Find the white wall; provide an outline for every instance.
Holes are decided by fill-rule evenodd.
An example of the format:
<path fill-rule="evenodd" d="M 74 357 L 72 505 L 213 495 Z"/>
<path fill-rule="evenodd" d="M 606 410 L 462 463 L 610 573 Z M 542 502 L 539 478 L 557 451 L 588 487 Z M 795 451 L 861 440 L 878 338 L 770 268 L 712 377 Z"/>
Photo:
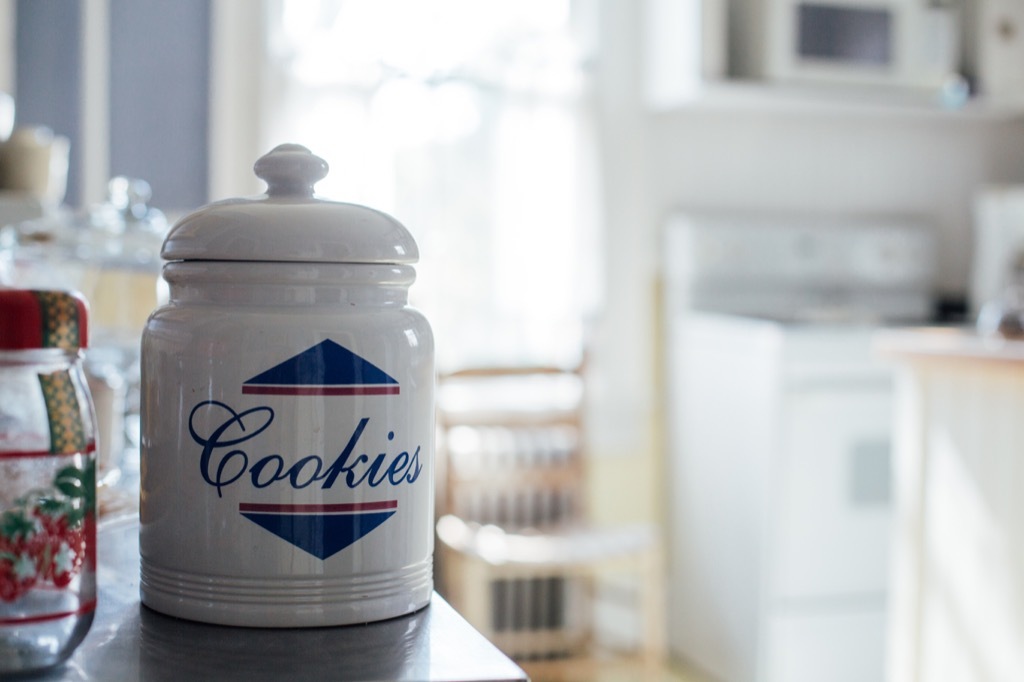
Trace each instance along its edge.
<path fill-rule="evenodd" d="M 590 441 L 598 452 L 649 453 L 654 446 L 650 422 L 657 402 L 651 383 L 655 376 L 654 299 L 658 211 L 654 188 L 648 175 L 651 170 L 647 143 L 649 118 L 639 100 L 639 14 L 634 3 L 600 0 L 599 61 L 595 76 L 605 219 L 604 314 L 597 324 L 592 351 Z"/>
<path fill-rule="evenodd" d="M 940 291 L 947 295 L 963 295 L 970 277 L 972 242 L 972 203 L 978 188 L 993 183 L 1024 182 L 1024 122 L 984 117 L 962 117 L 933 113 L 910 113 L 897 109 L 890 115 L 868 112 L 751 110 L 684 111 L 653 116 L 650 121 L 651 198 L 660 215 L 673 206 L 686 206 L 875 213 L 910 213 L 927 215 L 935 222 L 940 241 Z"/>
<path fill-rule="evenodd" d="M 901 213 L 923 213 L 934 218 L 940 238 L 941 291 L 947 295 L 964 295 L 969 278 L 972 246 L 972 200 L 978 188 L 989 183 L 1024 183 L 1024 116 L 1008 119 L 989 115 L 961 116 L 909 109 L 778 106 L 746 102 L 741 105 L 701 106 L 660 113 L 648 109 L 643 102 L 642 3 L 601 0 L 601 55 L 597 68 L 599 119 L 602 131 L 606 240 L 606 312 L 598 329 L 594 360 L 596 381 L 591 437 L 599 452 L 645 454 L 660 447 L 659 406 L 658 315 L 659 251 L 663 219 L 675 206 Z"/>

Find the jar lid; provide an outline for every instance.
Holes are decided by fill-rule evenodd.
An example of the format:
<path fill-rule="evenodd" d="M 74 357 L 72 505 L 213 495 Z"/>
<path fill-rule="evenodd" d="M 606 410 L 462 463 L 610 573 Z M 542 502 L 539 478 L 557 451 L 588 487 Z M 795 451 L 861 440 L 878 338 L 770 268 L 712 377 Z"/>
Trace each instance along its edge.
<path fill-rule="evenodd" d="M 418 260 L 418 249 L 412 236 L 402 224 L 387 214 L 361 205 L 326 200 L 314 196 L 314 185 L 328 174 L 328 164 L 305 147 L 295 144 L 282 144 L 262 157 L 254 165 L 255 174 L 267 183 L 267 193 L 256 197 L 229 199 L 212 203 L 179 220 L 167 235 L 161 254 L 164 259 L 172 261 L 189 260 L 395 264 L 414 263 Z"/>
<path fill-rule="evenodd" d="M 88 317 L 86 300 L 79 294 L 65 291 L 6 289 L 0 288 L 0 350 L 24 350 L 48 348 L 57 348 L 72 351 L 87 347 L 88 329 Z"/>

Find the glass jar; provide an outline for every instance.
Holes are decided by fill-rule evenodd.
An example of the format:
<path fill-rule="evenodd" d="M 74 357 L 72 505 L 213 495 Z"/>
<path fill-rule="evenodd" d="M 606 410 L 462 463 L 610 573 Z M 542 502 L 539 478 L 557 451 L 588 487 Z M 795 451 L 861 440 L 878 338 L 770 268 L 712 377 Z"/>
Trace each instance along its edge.
<path fill-rule="evenodd" d="M 23 288 L 52 288 L 69 289 L 82 292 L 90 303 L 90 345 L 83 366 L 96 410 L 98 430 L 97 476 L 101 499 L 124 505 L 135 505 L 138 462 L 139 342 L 148 315 L 166 300 L 165 288 L 159 280 L 161 266 L 160 249 L 168 228 L 164 213 L 147 205 L 152 193 L 149 184 L 143 179 L 116 176 L 108 182 L 108 200 L 79 213 L 63 209 L 0 229 L 0 283 L 4 278 L 3 247 L 9 247 L 9 281 Z"/>
<path fill-rule="evenodd" d="M 170 232 L 163 249 L 171 300 L 150 317 L 142 340 L 141 599 L 149 607 L 178 617 L 229 625 L 269 627 L 304 627 L 363 623 L 404 615 L 427 605 L 432 595 L 434 387 L 433 337 L 427 320 L 407 303 L 418 253 L 410 233 L 393 218 L 370 208 L 315 198 L 312 185 L 326 174 L 326 163 L 298 145 L 282 145 L 256 162 L 256 173 L 269 184 L 265 196 L 216 202 L 180 220 Z"/>
<path fill-rule="evenodd" d="M 58 664 L 71 654 L 89 630 L 96 606 L 96 493 L 95 416 L 83 372 L 81 349 L 86 346 L 87 317 L 84 299 L 65 292 L 0 289 L 0 674 L 35 670 Z"/>

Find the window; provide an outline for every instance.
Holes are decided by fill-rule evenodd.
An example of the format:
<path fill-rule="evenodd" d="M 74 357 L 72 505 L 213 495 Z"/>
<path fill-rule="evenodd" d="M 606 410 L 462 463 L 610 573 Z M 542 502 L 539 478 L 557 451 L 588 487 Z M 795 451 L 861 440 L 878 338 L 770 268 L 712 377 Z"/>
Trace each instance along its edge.
<path fill-rule="evenodd" d="M 475 363 L 572 362 L 579 357 L 586 321 L 598 304 L 598 209 L 595 138 L 590 107 L 587 38 L 582 19 L 586 3 L 550 0 L 278 0 L 269 5 L 268 56 L 272 97 L 265 115 L 263 149 L 285 141 L 302 143 L 331 163 L 331 174 L 316 188 L 322 196 L 374 206 L 395 216 L 411 230 L 420 245 L 421 259 L 410 299 L 430 318 L 437 337 L 438 363 L 442 368 Z"/>

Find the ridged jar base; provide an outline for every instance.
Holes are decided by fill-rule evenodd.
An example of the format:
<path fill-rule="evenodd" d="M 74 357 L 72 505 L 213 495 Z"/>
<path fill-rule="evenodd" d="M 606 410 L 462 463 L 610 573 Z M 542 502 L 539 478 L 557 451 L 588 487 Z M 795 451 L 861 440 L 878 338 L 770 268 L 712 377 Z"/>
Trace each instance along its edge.
<path fill-rule="evenodd" d="M 433 591 L 432 560 L 429 556 L 425 561 L 394 571 L 330 579 L 292 578 L 245 578 L 201 575 L 157 567 L 143 560 L 141 564 L 141 601 L 148 607 L 171 616 L 220 625 L 275 628 L 338 626 L 367 623 L 402 616 L 421 609 L 429 603 Z"/>

